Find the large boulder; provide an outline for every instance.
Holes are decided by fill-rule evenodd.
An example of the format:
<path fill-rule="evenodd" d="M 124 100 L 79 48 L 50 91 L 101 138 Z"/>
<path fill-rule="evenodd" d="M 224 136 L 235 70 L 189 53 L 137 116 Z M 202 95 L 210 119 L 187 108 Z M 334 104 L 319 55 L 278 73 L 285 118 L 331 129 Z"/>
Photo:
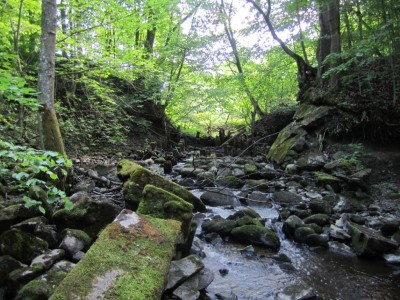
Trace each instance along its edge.
<path fill-rule="evenodd" d="M 347 221 L 347 227 L 352 237 L 352 246 L 357 255 L 362 256 L 377 256 L 394 250 L 398 248 L 397 243 L 389 239 L 384 237 L 378 232 L 373 230 L 354 223 L 350 221 Z"/>
<path fill-rule="evenodd" d="M 222 189 L 214 188 L 210 189 L 203 193 L 200 198 L 206 205 L 213 206 L 235 206 L 236 201 L 236 197 L 231 191 Z"/>
<path fill-rule="evenodd" d="M 59 230 L 67 228 L 84 230 L 87 233 L 92 237 L 96 237 L 102 228 L 112 222 L 117 215 L 122 210 L 111 201 L 92 199 L 88 199 L 77 202 L 72 210 L 62 209 L 56 211 L 53 215 L 53 221 Z"/>
<path fill-rule="evenodd" d="M 175 252 L 175 245 L 180 235 L 181 226 L 180 222 L 173 220 L 165 220 L 137 214 L 128 210 L 123 210 L 118 216 L 116 220 L 105 228 L 83 258 L 61 283 L 50 298 L 51 300 L 70 299 L 160 299 L 166 282 L 166 278 L 171 260 Z"/>
<path fill-rule="evenodd" d="M 146 185 L 150 184 L 174 194 L 193 205 L 195 211 L 205 211 L 205 206 L 199 199 L 184 188 L 177 184 L 167 179 L 156 173 L 144 168 L 137 164 L 125 159 L 118 162 L 118 177 L 124 181 L 123 192 L 127 207 L 135 210 L 137 209 L 142 198 L 142 191 Z"/>
<path fill-rule="evenodd" d="M 10 226 L 17 223 L 29 218 L 31 218 L 37 215 L 39 211 L 33 208 L 27 208 L 22 204 L 15 204 L 4 208 L 0 210 L 0 232 L 9 229 Z"/>
<path fill-rule="evenodd" d="M 0 255 L 10 255 L 16 259 L 24 263 L 28 264 L 37 256 L 45 252 L 48 248 L 48 243 L 40 239 L 29 233 L 24 232 L 16 229 L 12 229 L 7 231 L 0 235 Z"/>
<path fill-rule="evenodd" d="M 214 232 L 217 233 L 222 236 L 226 236 L 230 235 L 231 231 L 236 227 L 236 221 L 232 220 L 227 220 L 220 217 L 212 220 L 203 222 L 202 225 L 202 230 L 206 233 Z"/>
<path fill-rule="evenodd" d="M 275 250 L 279 249 L 280 245 L 280 241 L 276 233 L 269 229 L 262 226 L 252 225 L 245 225 L 238 227 L 234 228 L 231 232 L 231 237 L 235 240 L 242 243 L 247 244 L 252 244 L 271 249 Z"/>

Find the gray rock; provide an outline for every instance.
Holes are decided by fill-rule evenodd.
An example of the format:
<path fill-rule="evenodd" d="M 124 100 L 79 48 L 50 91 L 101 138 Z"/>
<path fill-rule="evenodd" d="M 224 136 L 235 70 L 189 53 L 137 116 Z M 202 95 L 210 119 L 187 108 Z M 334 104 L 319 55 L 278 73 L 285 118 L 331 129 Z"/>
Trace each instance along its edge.
<path fill-rule="evenodd" d="M 285 169 L 285 172 L 289 174 L 296 174 L 298 170 L 298 166 L 295 164 L 288 164 Z"/>
<path fill-rule="evenodd" d="M 309 203 L 309 207 L 314 214 L 320 213 L 327 214 L 331 214 L 332 210 L 331 205 L 328 203 L 322 200 L 311 200 Z"/>
<path fill-rule="evenodd" d="M 196 276 L 192 276 L 187 280 L 185 281 L 178 287 L 173 291 L 173 295 L 177 297 L 182 300 L 195 300 L 199 298 L 200 294 L 199 290 L 198 292 L 198 288 L 199 278 Z"/>
<path fill-rule="evenodd" d="M 311 235 L 315 234 L 315 231 L 311 228 L 306 226 L 302 226 L 297 228 L 294 233 L 294 240 L 299 243 L 304 243 L 309 235 Z"/>
<path fill-rule="evenodd" d="M 20 285 L 25 284 L 33 279 L 37 277 L 46 271 L 44 264 L 37 264 L 33 267 L 25 267 L 21 269 L 17 269 L 11 272 L 8 277 L 9 282 L 13 288 L 18 288 Z"/>
<path fill-rule="evenodd" d="M 246 201 L 249 206 L 252 207 L 262 206 L 265 207 L 265 206 L 271 208 L 272 206 L 272 202 L 271 200 L 266 194 L 259 191 L 254 191 L 248 195 Z"/>
<path fill-rule="evenodd" d="M 394 253 L 388 253 L 383 255 L 383 257 L 385 260 L 387 262 L 391 264 L 400 264 L 400 252 L 398 251 Z"/>
<path fill-rule="evenodd" d="M 85 255 L 86 254 L 82 251 L 77 251 L 79 252 L 74 253 L 71 259 L 74 263 L 76 263 L 80 261 Z"/>
<path fill-rule="evenodd" d="M 198 286 L 198 290 L 204 290 L 211 284 L 214 279 L 214 274 L 210 269 L 205 267 L 205 268 L 201 270 L 198 274 L 196 274 L 199 278 Z"/>
<path fill-rule="evenodd" d="M 290 192 L 284 191 L 279 191 L 274 193 L 275 202 L 281 204 L 297 204 L 301 202 L 302 201 L 302 197 L 301 196 Z"/>
<path fill-rule="evenodd" d="M 232 230 L 231 235 L 232 239 L 245 244 L 252 244 L 268 248 L 275 250 L 279 249 L 280 245 L 280 241 L 276 233 L 269 229 L 261 226 L 253 225 L 246 225 L 237 227 Z"/>
<path fill-rule="evenodd" d="M 324 226 L 328 224 L 330 219 L 330 218 L 328 215 L 324 214 L 315 214 L 308 217 L 303 220 L 305 224 L 309 224 L 314 223 L 320 226 Z"/>
<path fill-rule="evenodd" d="M 249 245 L 244 248 L 239 250 L 242 256 L 247 258 L 251 258 L 256 256 L 256 253 L 254 247 L 251 245 Z"/>
<path fill-rule="evenodd" d="M 216 293 L 215 295 L 218 300 L 238 300 L 239 298 L 232 292 L 223 294 L 219 293 Z"/>
<path fill-rule="evenodd" d="M 55 264 L 55 263 L 63 258 L 65 254 L 64 250 L 60 249 L 52 249 L 54 250 L 50 250 L 43 254 L 33 259 L 30 265 L 32 267 L 33 267 L 38 264 L 42 264 L 44 265 L 46 269 L 48 269 Z"/>
<path fill-rule="evenodd" d="M 38 225 L 42 225 L 47 224 L 48 220 L 43 216 L 39 216 L 39 217 L 30 218 L 12 226 L 10 227 L 12 228 L 19 229 L 26 232 L 33 233 L 35 229 Z"/>
<path fill-rule="evenodd" d="M 38 210 L 34 208 L 27 208 L 22 204 L 14 204 L 0 210 L 0 232 L 7 229 L 12 225 L 22 221 L 26 219 L 34 217 L 38 215 Z"/>
<path fill-rule="evenodd" d="M 214 188 L 216 189 L 209 190 L 202 194 L 200 198 L 206 205 L 213 206 L 234 206 L 236 203 L 236 198 L 232 192 L 228 190 L 218 189 Z"/>
<path fill-rule="evenodd" d="M 287 237 L 292 238 L 297 227 L 298 227 L 304 224 L 304 223 L 298 216 L 294 215 L 292 215 L 287 218 L 284 223 L 282 229 L 284 233 Z"/>
<path fill-rule="evenodd" d="M 50 248 L 54 248 L 59 242 L 56 226 L 54 225 L 38 224 L 35 229 L 34 231 L 34 235 L 42 239 L 48 243 Z"/>
<path fill-rule="evenodd" d="M 327 235 L 321 234 L 313 234 L 306 236 L 306 237 L 304 241 L 307 245 L 311 246 L 328 247 L 329 238 Z"/>
<path fill-rule="evenodd" d="M 332 224 L 329 229 L 329 234 L 331 238 L 338 241 L 345 242 L 350 241 L 351 237 L 345 230 L 338 227 Z"/>
<path fill-rule="evenodd" d="M 257 219 L 261 219 L 261 217 L 254 209 L 250 208 L 244 208 L 236 212 L 232 215 L 227 218 L 230 220 L 237 220 L 245 216 L 249 216 L 249 217 Z"/>
<path fill-rule="evenodd" d="M 59 248 L 65 250 L 66 255 L 70 257 L 71 257 L 76 253 L 79 251 L 83 251 L 84 250 L 90 245 L 91 241 L 90 237 L 84 232 L 80 230 L 76 230 L 68 229 L 64 231 L 64 236 L 59 246 Z"/>
<path fill-rule="evenodd" d="M 169 271 L 167 284 L 165 290 L 170 290 L 174 289 L 188 278 L 192 276 L 204 268 L 204 265 L 200 259 L 195 255 L 189 255 L 189 256 L 180 260 L 174 261 L 171 262 L 170 270 Z"/>
<path fill-rule="evenodd" d="M 215 232 L 210 232 L 212 233 L 209 233 L 204 236 L 205 240 L 207 243 L 211 243 L 214 246 L 218 245 L 223 243 L 223 240 L 219 234 Z"/>

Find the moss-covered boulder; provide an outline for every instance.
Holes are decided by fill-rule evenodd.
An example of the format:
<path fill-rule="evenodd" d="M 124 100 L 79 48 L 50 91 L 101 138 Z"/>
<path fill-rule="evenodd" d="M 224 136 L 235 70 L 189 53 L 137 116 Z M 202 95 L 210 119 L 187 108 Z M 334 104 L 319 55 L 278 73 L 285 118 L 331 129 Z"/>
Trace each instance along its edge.
<path fill-rule="evenodd" d="M 228 219 L 233 220 L 237 220 L 243 217 L 247 216 L 251 218 L 257 219 L 261 219 L 261 217 L 256 211 L 252 209 L 247 207 L 248 208 L 244 208 L 234 213 L 234 214 L 229 216 Z"/>
<path fill-rule="evenodd" d="M 9 255 L 22 262 L 28 264 L 37 256 L 45 252 L 48 248 L 48 243 L 40 239 L 29 233 L 24 232 L 16 229 L 6 231 L 0 235 L 0 255 Z"/>
<path fill-rule="evenodd" d="M 221 186 L 230 188 L 235 189 L 241 188 L 244 184 L 244 181 L 235 176 L 223 176 L 225 177 L 220 177 L 216 179 L 216 183 Z"/>
<path fill-rule="evenodd" d="M 118 162 L 118 175 L 121 180 L 125 180 L 123 187 L 123 192 L 127 207 L 135 210 L 137 209 L 142 198 L 142 191 L 146 185 L 150 184 L 174 194 L 193 205 L 195 211 L 205 211 L 205 206 L 201 201 L 187 190 L 179 185 L 167 179 L 156 173 L 144 168 L 137 164 L 125 159 Z M 127 173 L 130 172 L 129 178 L 127 178 Z"/>
<path fill-rule="evenodd" d="M 128 210 L 123 210 L 112 224 L 108 225 L 101 233 L 99 237 L 76 267 L 65 278 L 50 298 L 51 300 L 70 299 L 118 299 L 153 300 L 160 299 L 166 282 L 166 277 L 170 263 L 175 251 L 175 244 L 180 234 L 180 222 L 173 220 L 165 220 L 137 214 Z"/>
<path fill-rule="evenodd" d="M 392 251 L 398 248 L 398 244 L 394 241 L 384 237 L 380 233 L 349 221 L 347 223 L 347 227 L 350 232 L 352 239 L 351 243 L 353 248 L 357 255 L 362 256 L 377 256 L 382 254 L 388 252 Z"/>
<path fill-rule="evenodd" d="M 187 234 L 191 220 L 192 220 L 193 206 L 192 204 L 175 195 L 160 188 L 158 188 L 152 185 L 146 185 L 143 191 L 143 197 L 141 201 L 137 210 L 138 213 L 158 218 L 165 219 L 173 219 L 182 222 L 182 230 Z"/>
<path fill-rule="evenodd" d="M 310 227 L 306 226 L 297 227 L 294 233 L 294 240 L 299 243 L 304 243 L 306 239 L 309 235 L 316 234 L 314 230 Z"/>
<path fill-rule="evenodd" d="M 29 218 L 31 218 L 37 216 L 39 212 L 37 209 L 31 208 L 27 208 L 22 204 L 15 204 L 4 208 L 0 210 L 0 232 L 9 229 L 10 226 L 17 223 Z"/>
<path fill-rule="evenodd" d="M 6 282 L 8 275 L 8 274 L 17 269 L 21 269 L 24 265 L 9 255 L 2 255 L 4 256 L 0 256 L 0 286 L 4 286 Z"/>
<path fill-rule="evenodd" d="M 105 226 L 112 222 L 119 213 L 121 209 L 111 201 L 90 199 L 78 201 L 72 210 L 61 209 L 53 213 L 53 221 L 59 230 L 62 230 L 66 228 L 83 230 L 92 237 L 96 237 L 100 230 Z"/>
<path fill-rule="evenodd" d="M 248 244 L 252 244 L 271 249 L 275 250 L 279 249 L 280 245 L 280 241 L 276 233 L 269 229 L 262 226 L 252 225 L 245 225 L 238 227 L 234 228 L 231 232 L 231 237 L 235 240 L 242 243 Z"/>
<path fill-rule="evenodd" d="M 330 218 L 328 215 L 324 214 L 315 214 L 308 217 L 303 220 L 305 224 L 309 224 L 314 223 L 320 226 L 323 226 L 328 225 Z"/>
<path fill-rule="evenodd" d="M 321 120 L 331 112 L 332 108 L 324 106 L 317 106 L 302 104 L 297 110 L 294 116 L 294 121 L 280 131 L 278 136 L 268 152 L 267 158 L 279 164 L 285 162 L 290 155 L 296 154 L 296 151 L 302 151 L 303 147 L 298 145 L 304 145 L 307 134 L 306 128 L 312 127 L 317 127 Z"/>
<path fill-rule="evenodd" d="M 234 227 L 235 228 L 237 224 L 236 221 L 232 220 L 227 220 L 220 217 L 212 220 L 203 222 L 202 225 L 202 230 L 206 233 L 214 232 L 217 233 L 222 236 L 229 236 Z"/>

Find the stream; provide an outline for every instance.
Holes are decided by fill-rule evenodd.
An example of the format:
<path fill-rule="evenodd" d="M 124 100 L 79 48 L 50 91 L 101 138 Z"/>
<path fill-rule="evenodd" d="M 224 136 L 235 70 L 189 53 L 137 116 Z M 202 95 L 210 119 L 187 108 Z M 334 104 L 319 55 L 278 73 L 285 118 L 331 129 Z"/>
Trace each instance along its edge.
<path fill-rule="evenodd" d="M 276 259 L 276 253 L 266 249 L 254 247 L 254 254 L 243 253 L 243 249 L 247 246 L 229 241 L 215 244 L 208 243 L 202 238 L 201 227 L 201 222 L 214 216 L 218 215 L 224 218 L 245 207 L 239 203 L 235 208 L 213 207 L 207 206 L 207 213 L 198 214 L 194 216 L 199 222 L 195 239 L 196 246 L 201 248 L 203 252 L 203 262 L 207 268 L 211 269 L 215 276 L 214 280 L 207 288 L 207 296 L 211 299 L 241 299 L 245 300 L 278 299 L 340 299 L 399 299 L 400 291 L 399 279 L 392 275 L 399 269 L 392 265 L 388 264 L 382 259 L 365 259 L 352 255 L 340 253 L 331 248 L 313 248 L 287 239 L 281 230 L 282 223 L 279 219 L 278 207 L 275 205 L 271 208 L 252 206 L 266 222 L 266 226 L 274 229 L 277 233 L 281 242 L 279 253 L 284 253 L 290 258 L 291 264 L 285 263 Z M 193 189 L 192 193 L 199 197 L 205 191 L 200 189 Z M 160 172 L 160 166 L 154 165 L 150 169 Z M 177 177 L 166 176 L 176 181 Z"/>

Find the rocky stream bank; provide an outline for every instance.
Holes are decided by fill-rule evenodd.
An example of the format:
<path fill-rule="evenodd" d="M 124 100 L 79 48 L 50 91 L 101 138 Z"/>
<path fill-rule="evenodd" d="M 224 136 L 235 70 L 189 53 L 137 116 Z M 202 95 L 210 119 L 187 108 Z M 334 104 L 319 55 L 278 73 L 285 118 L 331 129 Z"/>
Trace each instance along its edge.
<path fill-rule="evenodd" d="M 85 255 L 104 227 L 111 223 L 125 207 L 151 219 L 173 219 L 179 222 L 180 233 L 175 246 L 175 259 L 171 264 L 168 278 L 158 283 L 165 287 L 162 299 L 356 299 L 397 299 L 400 292 L 398 281 L 400 276 L 400 205 L 400 155 L 397 149 L 374 149 L 362 144 L 348 144 L 329 142 L 318 129 L 331 112 L 328 108 L 314 108 L 307 106 L 298 110 L 292 123 L 283 129 L 267 154 L 249 156 L 231 147 L 201 148 L 185 147 L 184 141 L 171 154 L 153 150 L 149 159 L 139 161 L 136 156 L 105 159 L 82 158 L 75 162 L 74 181 L 69 198 L 76 204 L 74 210 L 58 209 L 42 215 L 36 210 L 25 208 L 20 197 L 1 199 L 0 225 L 0 299 L 47 299 L 56 291 L 52 299 L 63 299 L 57 287 L 78 265 L 91 265 L 95 273 L 96 263 L 84 263 Z M 95 295 L 105 299 L 116 299 L 114 295 L 104 291 Z M 145 299 L 160 299 L 161 291 L 156 290 Z M 151 252 L 139 251 L 141 257 L 152 257 Z M 118 299 L 132 299 L 132 294 L 128 292 Z M 150 262 L 141 264 L 153 269 L 157 267 Z M 32 197 L 40 197 L 40 193 L 32 192 Z M 125 277 L 117 271 L 115 278 Z"/>

